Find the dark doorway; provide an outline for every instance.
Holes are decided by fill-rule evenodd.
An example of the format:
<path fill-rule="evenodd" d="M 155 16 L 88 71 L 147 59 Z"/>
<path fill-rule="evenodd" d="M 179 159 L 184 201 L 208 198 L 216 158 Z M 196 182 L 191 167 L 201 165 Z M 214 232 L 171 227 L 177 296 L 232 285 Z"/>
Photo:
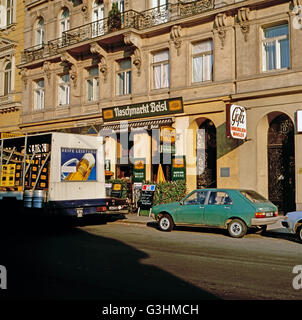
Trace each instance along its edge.
<path fill-rule="evenodd" d="M 268 134 L 268 190 L 269 200 L 279 207 L 279 212 L 284 213 L 295 210 L 295 158 L 294 135 L 294 125 L 290 118 L 284 114 L 279 114 L 270 123 Z"/>
<path fill-rule="evenodd" d="M 211 120 L 207 119 L 200 124 L 199 129 L 197 133 L 197 188 L 216 188 L 217 184 L 217 180 L 216 173 L 217 167 L 216 163 L 217 159 L 216 129 L 214 124 Z"/>

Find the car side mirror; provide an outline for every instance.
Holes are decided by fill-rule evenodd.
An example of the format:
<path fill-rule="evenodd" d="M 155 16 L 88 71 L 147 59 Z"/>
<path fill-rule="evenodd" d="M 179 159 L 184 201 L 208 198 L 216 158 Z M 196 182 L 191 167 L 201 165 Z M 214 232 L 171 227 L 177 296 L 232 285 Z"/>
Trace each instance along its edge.
<path fill-rule="evenodd" d="M 180 205 L 184 205 L 184 201 L 180 201 L 179 203 Z"/>

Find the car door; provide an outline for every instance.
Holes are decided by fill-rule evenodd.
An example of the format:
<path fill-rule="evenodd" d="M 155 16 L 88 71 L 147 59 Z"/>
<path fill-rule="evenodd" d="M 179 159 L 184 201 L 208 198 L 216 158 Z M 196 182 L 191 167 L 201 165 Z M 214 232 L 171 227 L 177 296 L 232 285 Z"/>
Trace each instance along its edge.
<path fill-rule="evenodd" d="M 184 200 L 177 210 L 177 220 L 176 222 L 183 224 L 202 224 L 203 217 L 204 213 L 204 205 L 207 193 L 207 191 L 205 191 L 197 190 L 193 192 L 186 198 Z"/>
<path fill-rule="evenodd" d="M 227 192 L 217 191 L 211 191 L 207 204 L 204 207 L 204 215 L 203 224 L 211 226 L 223 226 L 228 217 L 231 215 L 232 209 L 232 200 L 229 196 Z"/>

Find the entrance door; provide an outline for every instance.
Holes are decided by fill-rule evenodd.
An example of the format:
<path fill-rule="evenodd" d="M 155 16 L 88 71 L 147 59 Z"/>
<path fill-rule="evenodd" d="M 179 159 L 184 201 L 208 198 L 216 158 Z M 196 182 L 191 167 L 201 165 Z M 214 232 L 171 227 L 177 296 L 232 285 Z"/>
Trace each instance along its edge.
<path fill-rule="evenodd" d="M 286 213 L 286 212 L 295 210 L 295 160 L 294 137 L 294 126 L 290 118 L 284 114 L 281 114 L 273 119 L 270 124 L 268 132 L 268 188 L 269 200 L 278 206 L 280 212 Z"/>
<path fill-rule="evenodd" d="M 200 126 L 197 135 L 197 188 L 216 188 L 217 184 L 216 175 L 217 166 L 216 165 L 217 157 L 216 134 L 216 128 L 212 121 L 207 118 Z"/>

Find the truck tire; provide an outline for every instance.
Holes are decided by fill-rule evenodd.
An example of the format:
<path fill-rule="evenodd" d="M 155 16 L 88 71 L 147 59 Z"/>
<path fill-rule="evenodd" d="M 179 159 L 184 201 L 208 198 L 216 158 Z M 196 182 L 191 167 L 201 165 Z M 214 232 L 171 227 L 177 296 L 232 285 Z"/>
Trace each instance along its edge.
<path fill-rule="evenodd" d="M 167 214 L 163 214 L 159 220 L 159 227 L 161 231 L 163 231 L 167 232 L 172 230 L 174 226 L 174 224 L 173 220 L 171 216 Z"/>
<path fill-rule="evenodd" d="M 241 238 L 246 234 L 247 230 L 246 224 L 243 221 L 239 219 L 232 219 L 228 225 L 228 232 L 231 237 L 236 238 Z"/>
<path fill-rule="evenodd" d="M 297 234 L 296 232 L 298 240 L 301 242 L 302 242 L 302 226 L 300 226 L 297 230 Z"/>

